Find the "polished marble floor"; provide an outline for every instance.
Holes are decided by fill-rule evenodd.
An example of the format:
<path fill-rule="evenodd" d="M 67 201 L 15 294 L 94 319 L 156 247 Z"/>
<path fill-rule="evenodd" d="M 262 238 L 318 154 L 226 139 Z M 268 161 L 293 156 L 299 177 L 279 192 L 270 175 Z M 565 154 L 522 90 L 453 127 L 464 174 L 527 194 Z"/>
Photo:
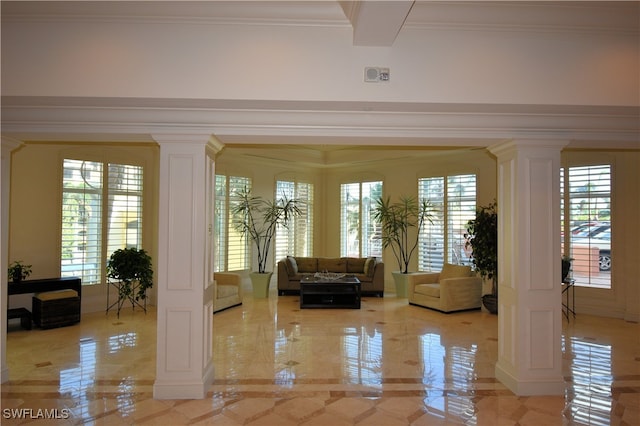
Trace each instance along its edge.
<path fill-rule="evenodd" d="M 275 426 L 299 425 L 320 426 L 364 425 L 640 425 L 640 324 L 579 314 L 563 325 L 563 369 L 567 386 L 565 396 L 517 397 L 495 379 L 494 368 L 497 357 L 497 317 L 477 311 L 446 315 L 406 304 L 406 298 L 364 298 L 361 310 L 300 310 L 297 296 L 278 297 L 273 291 L 268 299 L 252 299 L 250 293 L 242 306 L 214 314 L 214 349 L 215 379 L 205 400 L 153 400 L 152 393 L 155 371 L 155 312 L 123 311 L 118 319 L 113 313 L 84 314 L 79 325 L 51 330 L 22 330 L 12 321 L 7 337 L 7 358 L 11 380 L 2 385 L 2 425 L 30 424 L 39 425 L 252 425 Z"/>

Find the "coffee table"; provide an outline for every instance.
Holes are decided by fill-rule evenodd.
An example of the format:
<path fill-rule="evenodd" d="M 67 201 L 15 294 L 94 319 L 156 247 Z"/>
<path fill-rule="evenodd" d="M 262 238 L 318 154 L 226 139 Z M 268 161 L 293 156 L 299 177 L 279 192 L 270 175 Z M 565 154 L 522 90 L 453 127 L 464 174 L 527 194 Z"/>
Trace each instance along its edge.
<path fill-rule="evenodd" d="M 361 284 L 358 278 L 351 276 L 347 276 L 334 280 L 324 280 L 309 276 L 300 281 L 300 308 L 327 308 L 360 309 L 361 303 L 361 299 L 360 294 Z"/>

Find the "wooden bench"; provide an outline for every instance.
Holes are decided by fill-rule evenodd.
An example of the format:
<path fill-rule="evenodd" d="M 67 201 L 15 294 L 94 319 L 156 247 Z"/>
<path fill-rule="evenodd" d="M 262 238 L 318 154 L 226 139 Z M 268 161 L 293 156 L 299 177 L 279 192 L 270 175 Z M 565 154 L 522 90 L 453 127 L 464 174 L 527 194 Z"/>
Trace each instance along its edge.
<path fill-rule="evenodd" d="M 8 327 L 8 321 L 12 319 L 20 319 L 21 327 L 27 330 L 32 330 L 32 314 L 28 309 L 24 308 L 14 308 L 7 310 L 7 329 Z"/>

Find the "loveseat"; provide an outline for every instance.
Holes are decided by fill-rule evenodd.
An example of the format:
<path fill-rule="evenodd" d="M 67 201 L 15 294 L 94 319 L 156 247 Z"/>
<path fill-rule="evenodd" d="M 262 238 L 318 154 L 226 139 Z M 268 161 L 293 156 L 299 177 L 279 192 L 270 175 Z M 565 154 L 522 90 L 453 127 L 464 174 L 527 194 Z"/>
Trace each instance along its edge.
<path fill-rule="evenodd" d="M 408 304 L 425 307 L 447 313 L 451 312 L 481 308 L 482 288 L 482 279 L 474 274 L 469 266 L 455 265 L 445 263 L 441 272 L 429 273 L 416 273 L 408 275 Z"/>
<path fill-rule="evenodd" d="M 384 263 L 373 257 L 363 258 L 344 257 L 336 258 L 310 257 L 300 257 L 288 256 L 278 262 L 277 267 L 278 295 L 300 294 L 300 281 L 304 276 L 313 275 L 318 272 L 327 272 L 342 273 L 357 277 L 361 283 L 361 294 L 383 297 L 384 293 Z"/>
<path fill-rule="evenodd" d="M 214 275 L 214 293 L 213 297 L 214 309 L 214 313 L 236 306 L 241 305 L 243 296 L 242 291 L 241 278 L 238 274 L 226 272 L 216 272 Z"/>

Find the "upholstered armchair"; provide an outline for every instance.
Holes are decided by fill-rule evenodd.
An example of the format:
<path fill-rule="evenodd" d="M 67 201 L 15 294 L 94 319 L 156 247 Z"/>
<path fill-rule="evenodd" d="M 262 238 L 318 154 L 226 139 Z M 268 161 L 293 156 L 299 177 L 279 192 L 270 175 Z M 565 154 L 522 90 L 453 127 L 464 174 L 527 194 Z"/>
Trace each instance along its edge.
<path fill-rule="evenodd" d="M 477 309 L 481 307 L 482 287 L 482 279 L 474 274 L 469 266 L 447 264 L 445 263 L 441 272 L 437 273 L 416 273 L 408 275 L 408 304 L 420 306 L 444 312 L 451 312 L 464 310 Z"/>
<path fill-rule="evenodd" d="M 231 307 L 237 306 L 242 304 L 242 288 L 240 275 L 234 273 L 222 272 L 214 273 L 214 313 Z"/>

